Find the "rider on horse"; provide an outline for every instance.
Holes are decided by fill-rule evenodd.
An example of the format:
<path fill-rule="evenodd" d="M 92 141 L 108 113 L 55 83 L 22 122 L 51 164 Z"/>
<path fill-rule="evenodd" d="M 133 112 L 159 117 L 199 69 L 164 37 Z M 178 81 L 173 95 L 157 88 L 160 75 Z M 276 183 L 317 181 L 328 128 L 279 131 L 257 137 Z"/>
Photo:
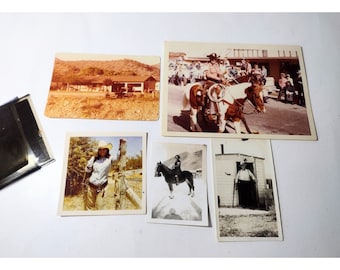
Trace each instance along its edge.
<path fill-rule="evenodd" d="M 215 84 L 219 86 L 220 87 L 224 88 L 230 84 L 226 79 L 224 76 L 225 75 L 222 71 L 220 67 L 220 60 L 216 53 L 212 53 L 206 56 L 209 58 L 209 65 L 208 69 L 205 74 L 206 80 L 203 84 L 204 91 L 206 92 L 211 86 Z"/>
<path fill-rule="evenodd" d="M 209 58 L 209 64 L 208 69 L 206 73 L 206 79 L 212 81 L 216 83 L 221 83 L 225 82 L 224 74 L 222 72 L 220 68 L 219 59 L 219 55 L 218 57 L 216 53 L 212 53 L 206 56 Z"/>
<path fill-rule="evenodd" d="M 174 176 L 176 180 L 176 185 L 180 184 L 179 183 L 179 178 L 182 171 L 181 170 L 181 162 L 180 157 L 181 156 L 177 155 L 174 157 L 176 158 L 173 168 L 172 168 L 174 172 Z"/>

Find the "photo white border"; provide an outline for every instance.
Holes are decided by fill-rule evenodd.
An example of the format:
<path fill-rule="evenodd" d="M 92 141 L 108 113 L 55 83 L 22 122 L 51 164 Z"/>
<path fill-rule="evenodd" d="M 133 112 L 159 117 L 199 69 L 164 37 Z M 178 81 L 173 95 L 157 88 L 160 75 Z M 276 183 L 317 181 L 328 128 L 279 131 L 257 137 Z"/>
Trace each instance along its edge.
<path fill-rule="evenodd" d="M 147 222 L 152 223 L 179 225 L 200 226 L 206 227 L 209 226 L 208 196 L 207 169 L 207 145 L 205 144 L 194 143 L 190 144 L 181 143 L 177 143 L 173 141 L 156 141 L 152 143 L 151 148 L 149 166 L 149 170 L 153 171 L 149 173 L 148 180 L 148 201 Z M 162 183 L 160 184 L 164 186 L 164 189 L 168 189 L 168 188 L 163 175 L 159 177 L 155 177 L 155 172 L 156 166 L 158 162 L 162 162 L 173 157 L 178 154 L 185 149 L 196 150 L 202 150 L 202 173 L 201 178 L 203 190 L 199 194 L 201 199 L 200 206 L 202 210 L 202 220 L 198 221 L 194 220 L 181 220 L 158 218 L 153 218 L 152 213 L 154 205 L 154 198 L 153 194 L 158 191 L 154 188 L 158 185 L 154 184 L 155 181 Z M 164 154 L 164 159 L 159 157 L 159 152 L 163 149 L 169 149 L 168 153 Z M 176 200 L 176 185 L 173 185 L 174 191 L 173 193 L 175 198 L 171 200 Z M 195 186 L 195 197 L 197 194 L 197 189 Z M 182 170 L 186 170 L 185 169 L 182 164 Z M 187 185 L 184 182 L 183 185 Z"/>
<path fill-rule="evenodd" d="M 270 140 L 250 140 L 228 139 L 211 139 L 212 154 L 213 170 L 214 193 L 215 217 L 216 225 L 215 227 L 217 240 L 220 242 L 251 241 L 267 241 L 271 240 L 278 241 L 283 241 L 283 235 L 281 215 L 278 192 L 277 183 L 275 172 L 274 162 L 272 153 L 271 142 Z M 264 170 L 270 175 L 272 182 L 272 188 L 273 196 L 275 207 L 275 211 L 278 235 L 277 237 L 226 237 L 220 236 L 219 208 L 217 199 L 218 189 L 216 177 L 216 172 L 217 168 L 216 161 L 216 155 L 221 154 L 220 149 L 222 143 L 224 146 L 224 154 L 246 154 L 245 149 L 249 150 L 249 152 L 253 152 L 251 155 L 261 154 L 255 151 L 260 149 L 265 161 Z M 232 146 L 231 150 L 228 150 L 228 145 Z"/>
<path fill-rule="evenodd" d="M 163 136 L 176 137 L 197 137 L 220 138 L 228 138 L 265 139 L 303 140 L 317 140 L 317 134 L 312 111 L 304 60 L 301 46 L 283 45 L 272 45 L 250 44 L 217 43 L 193 42 L 166 41 L 164 43 L 163 59 L 161 76 L 162 84 L 161 107 L 162 133 Z M 168 131 L 168 111 L 169 109 L 168 96 L 169 54 L 171 52 L 199 52 L 203 55 L 206 55 L 212 52 L 218 52 L 223 49 L 227 50 L 228 48 L 243 49 L 266 49 L 271 50 L 275 49 L 286 50 L 294 50 L 297 52 L 302 78 L 307 116 L 310 131 L 310 135 L 295 135 L 273 134 L 253 134 L 243 133 L 245 134 L 227 133 L 199 132 L 182 131 L 184 132 Z"/>
<path fill-rule="evenodd" d="M 146 214 L 146 180 L 147 152 L 147 133 L 145 132 L 76 132 L 74 133 L 70 132 L 66 134 L 65 141 L 65 145 L 63 165 L 63 170 L 61 178 L 60 193 L 58 211 L 58 215 L 63 216 L 88 216 L 111 215 L 121 215 Z M 66 184 L 66 180 L 68 160 L 70 141 L 71 137 L 117 137 L 121 138 L 128 137 L 142 137 L 142 195 L 141 202 L 142 200 L 142 205 L 141 209 L 129 210 L 83 210 L 67 211 L 63 210 L 64 200 L 64 196 Z"/>

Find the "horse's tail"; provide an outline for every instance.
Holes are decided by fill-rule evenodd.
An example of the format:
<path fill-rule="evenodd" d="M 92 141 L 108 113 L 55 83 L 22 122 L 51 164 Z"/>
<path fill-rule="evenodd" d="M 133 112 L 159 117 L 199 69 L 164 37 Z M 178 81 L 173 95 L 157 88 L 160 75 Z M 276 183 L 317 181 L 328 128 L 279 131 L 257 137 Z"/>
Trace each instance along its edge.
<path fill-rule="evenodd" d="M 203 92 L 202 83 L 198 82 L 194 83 L 187 84 L 186 86 L 185 86 L 183 98 L 182 102 L 183 108 L 184 109 L 189 106 L 191 107 L 197 101 L 195 101 L 197 93 L 196 94 L 197 89 L 201 89 L 202 91 L 200 92 Z M 203 95 L 203 93 L 200 94 Z M 194 102 L 193 104 L 191 103 Z"/>
<path fill-rule="evenodd" d="M 182 103 L 183 109 L 187 108 L 189 104 L 189 96 L 188 98 L 186 91 L 183 96 Z"/>

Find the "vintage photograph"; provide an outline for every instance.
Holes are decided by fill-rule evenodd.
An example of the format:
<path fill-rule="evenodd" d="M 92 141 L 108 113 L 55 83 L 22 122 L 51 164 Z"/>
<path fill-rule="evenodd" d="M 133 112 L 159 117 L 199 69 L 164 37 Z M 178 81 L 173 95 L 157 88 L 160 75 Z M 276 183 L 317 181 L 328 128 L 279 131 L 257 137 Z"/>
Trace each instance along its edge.
<path fill-rule="evenodd" d="M 252 140 L 230 139 L 212 139 L 212 143 L 214 170 L 215 207 L 216 211 L 217 237 L 219 241 L 238 241 L 271 240 L 281 240 L 283 239 L 279 204 L 273 159 L 272 156 L 270 140 Z"/>
<path fill-rule="evenodd" d="M 51 82 L 45 112 L 45 116 L 53 118 L 76 118 L 99 119 L 132 120 L 159 120 L 159 111 L 160 57 L 156 56 L 137 56 L 115 55 L 87 54 L 61 53 L 56 53 Z"/>
<path fill-rule="evenodd" d="M 148 222 L 201 226 L 208 226 L 208 213 L 207 194 L 206 171 L 206 145 L 160 142 L 154 142 L 152 146 L 151 158 L 154 171 L 148 177 Z"/>
<path fill-rule="evenodd" d="M 89 134 L 81 133 L 83 134 L 67 134 L 65 156 L 60 197 L 59 212 L 60 216 L 75 215 L 104 215 L 127 214 L 146 214 L 145 195 L 146 181 L 145 177 L 146 173 L 146 133 L 117 133 L 99 134 L 95 133 Z"/>
<path fill-rule="evenodd" d="M 53 155 L 48 143 L 43 129 L 36 114 L 30 95 L 27 95 L 19 98 L 17 97 L 7 103 L 0 106 L 0 165 L 0 189 L 12 183 L 20 178 L 33 172 L 54 161 Z"/>
<path fill-rule="evenodd" d="M 317 140 L 317 138 L 310 101 L 306 75 L 301 47 L 297 46 L 242 45 L 230 44 L 186 42 L 169 42 L 164 42 L 164 57 L 162 87 L 164 93 L 162 97 L 162 135 L 167 136 L 179 136 L 229 138 L 255 138 Z"/>

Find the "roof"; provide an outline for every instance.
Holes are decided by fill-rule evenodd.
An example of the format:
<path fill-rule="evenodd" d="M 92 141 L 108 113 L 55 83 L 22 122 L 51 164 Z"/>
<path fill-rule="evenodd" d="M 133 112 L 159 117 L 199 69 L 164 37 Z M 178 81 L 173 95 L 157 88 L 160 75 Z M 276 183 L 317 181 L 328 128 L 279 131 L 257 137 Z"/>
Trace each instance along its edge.
<path fill-rule="evenodd" d="M 257 156 L 253 155 L 250 155 L 242 153 L 219 153 L 215 155 L 218 156 L 246 156 L 252 158 L 256 158 L 265 160 L 264 159 L 264 157 Z"/>
<path fill-rule="evenodd" d="M 92 83 L 102 83 L 106 80 L 109 79 L 114 82 L 138 82 L 153 81 L 157 81 L 153 76 L 149 76 L 150 75 L 146 76 L 97 76 L 92 79 L 90 79 Z"/>

